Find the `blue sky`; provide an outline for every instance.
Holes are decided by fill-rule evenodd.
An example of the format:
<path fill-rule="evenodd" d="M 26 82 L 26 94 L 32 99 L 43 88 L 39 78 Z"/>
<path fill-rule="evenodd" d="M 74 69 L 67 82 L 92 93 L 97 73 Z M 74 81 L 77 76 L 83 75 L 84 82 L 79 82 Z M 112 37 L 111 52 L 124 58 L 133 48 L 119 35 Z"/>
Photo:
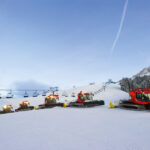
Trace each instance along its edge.
<path fill-rule="evenodd" d="M 0 3 L 0 71 L 0 87 L 8 87 L 17 82 L 22 82 L 34 80 L 40 83 L 54 86 L 57 85 L 63 88 L 88 84 L 90 82 L 100 83 L 106 81 L 109 77 L 116 81 L 121 79 L 123 77 L 130 77 L 138 72 L 145 67 L 148 67 L 150 63 L 150 51 L 149 47 L 150 39 L 150 0 L 129 0 L 127 11 L 122 30 L 113 54 L 110 53 L 111 48 L 120 24 L 121 17 L 125 0 L 45 0 L 1 0 Z"/>

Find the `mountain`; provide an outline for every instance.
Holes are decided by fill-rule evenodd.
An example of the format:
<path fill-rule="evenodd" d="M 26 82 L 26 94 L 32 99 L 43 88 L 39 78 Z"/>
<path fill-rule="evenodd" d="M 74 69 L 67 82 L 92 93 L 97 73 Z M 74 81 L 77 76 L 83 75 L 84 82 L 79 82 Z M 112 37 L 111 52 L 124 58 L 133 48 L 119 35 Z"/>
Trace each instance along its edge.
<path fill-rule="evenodd" d="M 140 88 L 150 88 L 150 67 L 146 67 L 148 68 L 145 68 L 131 78 L 124 78 L 121 80 L 120 81 L 121 89 L 124 91 L 128 92 L 135 89 Z"/>
<path fill-rule="evenodd" d="M 139 77 L 150 76 L 150 67 L 146 67 L 148 68 L 145 68 L 138 73 L 132 77 L 133 79 L 137 77 Z"/>

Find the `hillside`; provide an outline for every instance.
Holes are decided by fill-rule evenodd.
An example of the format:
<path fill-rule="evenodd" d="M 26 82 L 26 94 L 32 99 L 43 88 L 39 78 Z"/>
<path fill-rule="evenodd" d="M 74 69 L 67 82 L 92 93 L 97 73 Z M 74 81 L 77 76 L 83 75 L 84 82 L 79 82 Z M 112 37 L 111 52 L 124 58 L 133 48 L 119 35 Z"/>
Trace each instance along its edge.
<path fill-rule="evenodd" d="M 97 92 L 97 93 L 95 94 L 94 99 L 101 100 L 105 100 L 106 105 L 107 104 L 111 101 L 114 101 L 122 99 L 128 99 L 129 97 L 128 93 L 124 92 L 120 90 L 120 85 L 116 84 L 110 84 L 106 86 L 105 90 L 102 90 L 102 92 L 98 92 L 99 90 L 103 89 L 104 84 L 100 84 L 98 85 L 91 85 L 79 87 L 74 89 L 70 89 L 64 90 L 57 92 L 60 98 L 60 101 L 63 102 L 67 100 L 68 101 L 75 101 L 77 99 L 77 95 L 80 91 L 87 92 L 94 92 L 92 93 Z M 44 97 L 40 96 L 37 97 L 22 98 L 10 99 L 1 99 L 0 102 L 0 106 L 10 104 L 14 106 L 14 108 L 17 108 L 19 103 L 25 100 L 28 100 L 32 103 L 30 104 L 36 106 L 43 103 L 44 101 Z M 76 97 L 71 97 L 72 93 L 74 93 Z M 67 97 L 63 96 L 62 97 L 63 93 L 67 94 Z M 48 96 L 51 93 L 47 93 Z"/>
<path fill-rule="evenodd" d="M 148 141 L 149 137 L 149 127 L 150 121 L 149 116 L 149 112 L 145 111 L 133 111 L 117 109 L 108 109 L 108 102 L 117 100 L 121 99 L 125 99 L 129 98 L 127 93 L 120 90 L 120 86 L 116 84 L 109 84 L 105 89 L 105 91 L 99 93 L 98 92 L 94 99 L 104 99 L 107 105 L 103 106 L 99 106 L 91 108 L 60 108 L 58 107 L 49 109 L 28 111 L 26 112 L 19 112 L 10 114 L 0 115 L 0 145 L 1 149 L 9 150 L 11 149 L 20 150 L 30 150 L 34 149 L 39 150 L 50 150 L 48 149 L 57 150 L 99 150 L 99 149 L 106 150 L 149 150 L 150 145 Z M 76 93 L 81 90 L 85 92 L 88 91 L 95 92 L 100 90 L 104 85 L 93 85 L 91 86 L 86 86 L 74 89 L 64 90 L 68 93 L 68 97 L 60 97 L 61 101 L 69 100 L 73 101 L 77 98 L 71 98 L 70 96 L 72 92 Z M 9 102 L 16 108 L 19 102 L 24 99 L 12 99 L 10 100 L 2 99 L 0 104 L 1 106 Z M 44 97 L 39 96 L 38 98 L 27 98 L 31 101 L 31 105 L 37 105 L 43 103 Z M 60 95 L 65 91 L 60 91 L 59 93 Z"/>

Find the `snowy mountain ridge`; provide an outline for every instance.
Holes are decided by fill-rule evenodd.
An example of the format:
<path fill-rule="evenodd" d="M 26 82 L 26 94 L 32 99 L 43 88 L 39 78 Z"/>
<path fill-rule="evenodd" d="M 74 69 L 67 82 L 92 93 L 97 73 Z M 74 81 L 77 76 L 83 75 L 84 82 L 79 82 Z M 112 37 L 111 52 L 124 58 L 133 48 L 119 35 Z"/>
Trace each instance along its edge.
<path fill-rule="evenodd" d="M 148 67 L 141 70 L 141 71 L 132 77 L 132 79 L 136 78 L 137 77 L 150 76 L 150 67 Z"/>

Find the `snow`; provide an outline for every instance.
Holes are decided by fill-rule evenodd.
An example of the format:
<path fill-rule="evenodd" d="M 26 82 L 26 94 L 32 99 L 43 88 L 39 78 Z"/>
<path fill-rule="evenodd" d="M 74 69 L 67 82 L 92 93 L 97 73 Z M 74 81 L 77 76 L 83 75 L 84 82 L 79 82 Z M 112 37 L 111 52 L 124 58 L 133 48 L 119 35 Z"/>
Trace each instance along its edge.
<path fill-rule="evenodd" d="M 100 106 L 89 108 L 65 108 L 57 107 L 49 109 L 28 111 L 24 112 L 20 112 L 0 115 L 0 149 L 11 150 L 9 149 L 20 150 L 30 150 L 34 149 L 39 150 L 82 150 L 101 150 L 99 149 L 106 150 L 149 150 L 150 145 L 149 142 L 149 132 L 150 116 L 148 111 L 137 111 L 118 109 L 120 108 L 113 109 L 109 109 L 108 106 L 109 101 L 113 101 L 121 99 L 126 99 L 129 97 L 127 93 L 121 91 L 119 85 L 115 84 L 109 84 L 104 91 L 95 95 L 95 99 L 104 99 L 106 104 L 105 106 Z M 86 86 L 74 89 L 65 90 L 70 96 L 72 92 L 77 92 L 81 90 L 94 92 L 100 89 L 104 85 L 96 85 Z M 13 99 L 7 100 L 1 99 L 1 106 L 6 103 L 11 103 L 16 108 L 19 102 L 26 99 Z M 36 106 L 44 102 L 44 97 L 40 96 L 37 98 L 27 98 L 31 101 L 31 105 L 33 104 Z M 67 97 L 60 97 L 61 101 L 69 100 L 73 101 L 77 98 Z M 63 93 L 65 91 L 60 91 L 59 94 Z"/>

